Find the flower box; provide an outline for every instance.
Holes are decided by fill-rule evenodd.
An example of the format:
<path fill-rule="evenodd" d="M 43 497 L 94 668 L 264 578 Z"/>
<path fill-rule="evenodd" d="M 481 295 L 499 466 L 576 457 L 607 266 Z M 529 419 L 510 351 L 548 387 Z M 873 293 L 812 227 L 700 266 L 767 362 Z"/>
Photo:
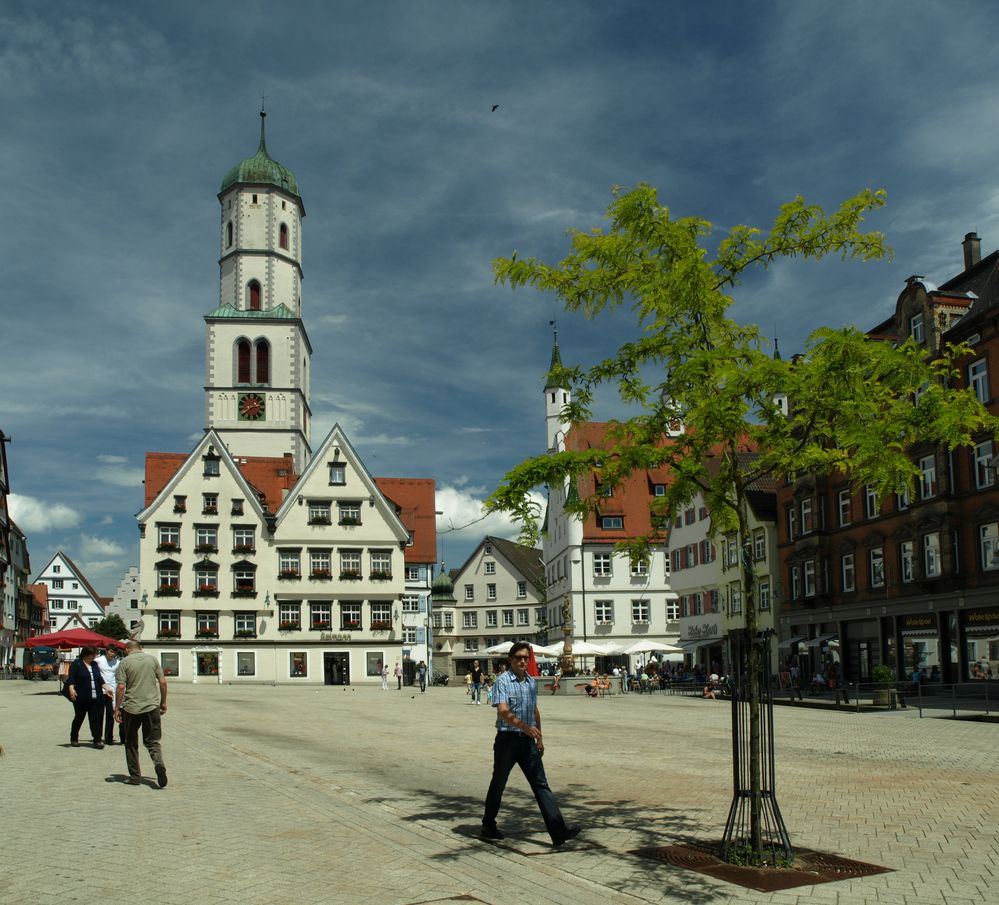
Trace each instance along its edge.
<path fill-rule="evenodd" d="M 376 570 L 370 572 L 370 579 L 375 580 L 391 580 L 393 574 L 389 571 L 380 570 Z"/>
<path fill-rule="evenodd" d="M 217 545 L 213 544 L 200 544 L 195 546 L 195 553 L 217 553 L 218 549 Z"/>
<path fill-rule="evenodd" d="M 258 596 L 256 590 L 252 589 L 237 589 L 232 592 L 232 597 L 251 598 Z"/>
<path fill-rule="evenodd" d="M 342 625 L 343 630 L 359 630 L 361 626 L 359 621 L 344 621 Z"/>
<path fill-rule="evenodd" d="M 156 592 L 156 596 L 180 596 L 181 592 L 178 585 L 160 585 Z"/>
<path fill-rule="evenodd" d="M 201 629 L 196 631 L 195 636 L 196 639 L 214 639 L 218 638 L 218 631 L 216 630 Z"/>
<path fill-rule="evenodd" d="M 350 570 L 346 571 L 341 571 L 339 576 L 340 580 L 350 580 L 348 581 L 360 580 L 362 576 L 360 572 L 355 570 Z"/>
<path fill-rule="evenodd" d="M 314 630 L 328 631 L 331 629 L 331 625 L 329 622 L 318 621 L 311 623 L 311 629 Z"/>
<path fill-rule="evenodd" d="M 181 637 L 180 630 L 176 628 L 160 628 L 157 633 L 157 638 L 164 639 L 178 639 Z"/>
<path fill-rule="evenodd" d="M 392 622 L 389 620 L 379 620 L 371 622 L 371 629 L 374 631 L 392 630 Z"/>
<path fill-rule="evenodd" d="M 187 509 L 186 505 L 175 505 L 172 512 L 180 514 L 186 513 Z"/>
<path fill-rule="evenodd" d="M 219 597 L 219 592 L 217 587 L 201 587 L 194 591 L 193 597 Z"/>
<path fill-rule="evenodd" d="M 299 570 L 283 570 L 278 573 L 278 578 L 287 580 L 300 578 L 301 574 Z"/>
<path fill-rule="evenodd" d="M 339 520 L 339 525 L 344 526 L 357 526 L 361 525 L 361 520 L 359 517 L 351 516 L 341 516 Z"/>
<path fill-rule="evenodd" d="M 299 631 L 301 627 L 299 622 L 284 621 L 279 623 L 278 630 L 281 631 Z"/>
<path fill-rule="evenodd" d="M 310 525 L 331 525 L 331 518 L 326 516 L 315 516 L 309 518 L 308 523 Z"/>
<path fill-rule="evenodd" d="M 254 630 L 239 630 L 234 632 L 234 638 L 239 639 L 248 639 L 257 637 L 257 632 Z"/>
<path fill-rule="evenodd" d="M 179 544 L 174 542 L 159 543 L 157 547 L 157 552 L 178 552 L 180 548 Z"/>
<path fill-rule="evenodd" d="M 233 548 L 233 554 L 251 554 L 255 553 L 255 547 L 252 545 L 235 545 Z"/>
<path fill-rule="evenodd" d="M 329 570 L 321 569 L 319 570 L 313 570 L 310 574 L 310 579 L 324 580 L 328 580 L 331 578 L 331 574 Z"/>

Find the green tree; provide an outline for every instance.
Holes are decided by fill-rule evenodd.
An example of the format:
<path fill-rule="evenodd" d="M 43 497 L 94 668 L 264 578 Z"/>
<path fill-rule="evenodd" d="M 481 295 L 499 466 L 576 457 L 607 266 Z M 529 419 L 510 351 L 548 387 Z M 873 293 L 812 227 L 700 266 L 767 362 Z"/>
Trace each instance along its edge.
<path fill-rule="evenodd" d="M 119 615 L 115 614 L 110 614 L 101 619 L 92 629 L 97 633 L 116 640 L 124 640 L 129 637 L 129 633 L 123 621 Z"/>
<path fill-rule="evenodd" d="M 758 327 L 741 325 L 729 316 L 733 290 L 745 272 L 789 257 L 879 260 L 891 255 L 882 233 L 860 231 L 866 214 L 884 205 L 885 192 L 865 190 L 828 215 L 799 197 L 781 207 L 769 232 L 738 225 L 714 245 L 711 224 L 695 217 L 674 218 L 651 186 L 643 184 L 625 193 L 617 189 L 608 211 L 609 228 L 570 232 L 571 252 L 555 266 L 517 256 L 493 261 L 496 282 L 553 292 L 566 309 L 592 318 L 626 304 L 635 312 L 639 335 L 610 357 L 587 368 L 564 368 L 560 376 L 574 386 L 573 401 L 562 411 L 565 422 L 587 421 L 596 387 L 616 384 L 620 400 L 637 414 L 610 425 L 606 450 L 567 451 L 531 458 L 511 470 L 487 503 L 491 509 L 508 511 L 523 524 L 525 540 L 537 539 L 540 512 L 528 492 L 595 471 L 604 490 L 635 471 L 667 467 L 673 476 L 664 496 L 650 503 L 661 522 L 701 493 L 710 509 L 713 534 L 738 533 L 744 545 L 748 541 L 746 490 L 764 476 L 786 477 L 803 470 L 819 475 L 846 473 L 855 485 L 874 484 L 882 496 L 911 487 L 917 470 L 907 451 L 913 444 L 929 442 L 949 449 L 973 443 L 973 435 L 999 427 L 968 390 L 956 389 L 957 361 L 968 349 L 950 346 L 932 357 L 912 339 L 900 344 L 872 341 L 857 329 L 817 329 L 808 339 L 804 354 L 786 362 L 769 354 Z M 757 861 L 766 860 L 762 827 L 760 740 L 762 655 L 755 644 L 749 654 L 750 802 L 749 844 Z M 744 627 L 753 638 L 758 629 L 752 574 L 743 572 Z M 601 498 L 595 494 L 573 505 L 579 517 L 595 510 Z M 653 538 L 641 538 L 626 545 L 633 557 L 641 556 Z M 681 421 L 683 434 L 665 440 L 669 428 Z M 778 399 L 791 400 L 787 414 Z"/>

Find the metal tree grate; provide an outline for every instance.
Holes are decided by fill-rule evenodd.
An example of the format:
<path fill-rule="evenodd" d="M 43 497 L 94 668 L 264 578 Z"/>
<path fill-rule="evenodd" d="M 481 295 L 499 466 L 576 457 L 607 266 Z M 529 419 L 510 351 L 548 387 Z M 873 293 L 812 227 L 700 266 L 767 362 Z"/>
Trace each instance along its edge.
<path fill-rule="evenodd" d="M 733 797 L 722 842 L 722 856 L 726 861 L 744 853 L 752 860 L 773 865 L 788 864 L 793 856 L 789 837 L 776 797 L 772 687 L 769 654 L 772 631 L 768 630 L 753 637 L 744 630 L 730 633 L 734 674 L 731 680 L 733 760 Z M 754 737 L 750 717 L 753 706 L 758 706 L 760 715 L 758 732 Z M 754 750 L 758 756 L 759 774 L 755 792 L 752 765 Z M 753 799 L 758 799 L 757 823 L 754 819 Z"/>

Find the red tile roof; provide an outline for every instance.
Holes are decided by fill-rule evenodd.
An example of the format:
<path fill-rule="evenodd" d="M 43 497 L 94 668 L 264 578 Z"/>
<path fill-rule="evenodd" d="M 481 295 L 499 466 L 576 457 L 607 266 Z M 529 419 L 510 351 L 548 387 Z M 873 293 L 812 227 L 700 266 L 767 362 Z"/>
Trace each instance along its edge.
<path fill-rule="evenodd" d="M 436 522 L 435 509 L 436 505 L 435 484 L 434 479 L 392 478 L 374 477 L 375 481 L 382 493 L 397 507 L 400 520 L 413 536 L 413 544 L 405 548 L 405 562 L 410 563 L 436 563 Z"/>
<path fill-rule="evenodd" d="M 147 452 L 145 463 L 144 498 L 144 507 L 148 507 L 156 498 L 170 480 L 188 458 L 188 454 Z"/>

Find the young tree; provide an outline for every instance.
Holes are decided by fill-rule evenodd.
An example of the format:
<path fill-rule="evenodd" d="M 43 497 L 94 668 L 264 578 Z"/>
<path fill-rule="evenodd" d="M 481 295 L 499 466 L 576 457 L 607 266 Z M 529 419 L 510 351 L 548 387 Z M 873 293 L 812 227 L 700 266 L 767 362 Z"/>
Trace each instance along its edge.
<path fill-rule="evenodd" d="M 930 442 L 950 448 L 973 444 L 973 434 L 999 428 L 970 391 L 955 388 L 956 360 L 968 349 L 951 346 L 932 359 L 911 339 L 897 345 L 871 340 L 855 328 L 815 330 L 803 354 L 785 362 L 767 352 L 758 327 L 740 325 L 728 316 L 734 290 L 745 271 L 789 257 L 879 260 L 891 254 L 880 232 L 860 232 L 865 215 L 885 204 L 884 192 L 865 190 L 829 215 L 798 197 L 781 207 L 769 232 L 738 225 L 710 251 L 711 224 L 699 218 L 673 218 L 652 187 L 644 184 L 624 193 L 616 189 L 608 213 L 610 228 L 571 232 L 571 252 L 556 266 L 513 256 L 493 262 L 497 282 L 554 292 L 566 309 L 591 318 L 623 305 L 631 305 L 640 334 L 610 357 L 587 368 L 565 368 L 559 376 L 572 383 L 575 397 L 562 413 L 566 423 L 587 421 L 595 387 L 616 383 L 621 401 L 638 413 L 611 426 L 606 450 L 567 451 L 530 458 L 510 471 L 488 502 L 490 509 L 510 511 L 523 525 L 525 539 L 537 539 L 540 512 L 528 493 L 540 485 L 555 485 L 595 471 L 604 490 L 635 471 L 667 467 L 673 476 L 664 496 L 650 503 L 663 518 L 680 512 L 699 491 L 705 497 L 713 534 L 737 534 L 747 544 L 747 489 L 766 475 L 782 478 L 804 471 L 820 475 L 842 472 L 857 484 L 874 484 L 882 496 L 911 486 L 917 471 L 906 450 L 916 443 Z M 764 860 L 760 741 L 762 653 L 751 644 L 746 678 L 749 704 L 750 845 L 759 863 Z M 750 639 L 758 634 L 757 613 L 751 570 L 743 569 L 744 626 Z M 600 497 L 593 494 L 573 506 L 580 517 L 598 508 Z M 633 557 L 642 556 L 648 537 L 628 544 Z M 684 432 L 667 439 L 668 429 L 680 421 Z"/>
<path fill-rule="evenodd" d="M 123 640 L 129 638 L 129 633 L 123 621 L 119 615 L 113 613 L 104 617 L 94 626 L 93 630 L 97 633 L 116 640 Z"/>

